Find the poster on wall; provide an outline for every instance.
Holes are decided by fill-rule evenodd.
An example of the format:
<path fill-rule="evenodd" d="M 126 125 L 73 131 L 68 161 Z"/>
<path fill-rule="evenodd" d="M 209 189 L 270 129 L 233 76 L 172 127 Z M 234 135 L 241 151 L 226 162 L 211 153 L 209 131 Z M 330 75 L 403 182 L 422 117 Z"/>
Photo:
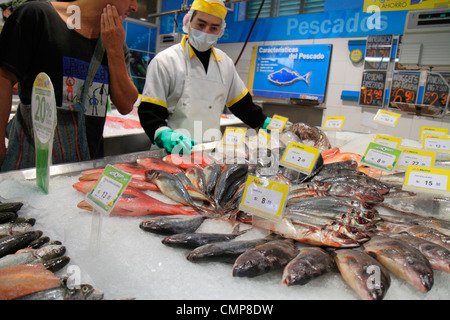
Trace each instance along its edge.
<path fill-rule="evenodd" d="M 249 84 L 254 96 L 277 98 L 285 99 L 288 98 L 295 98 L 318 101 L 320 103 L 324 102 L 332 49 L 332 45 L 326 44 L 320 45 L 301 45 L 279 46 L 259 46 L 254 48 Z"/>
<path fill-rule="evenodd" d="M 385 87 L 386 76 L 387 72 L 385 71 L 364 71 L 363 74 L 360 92 L 359 99 L 359 105 L 381 107 L 383 106 Z"/>

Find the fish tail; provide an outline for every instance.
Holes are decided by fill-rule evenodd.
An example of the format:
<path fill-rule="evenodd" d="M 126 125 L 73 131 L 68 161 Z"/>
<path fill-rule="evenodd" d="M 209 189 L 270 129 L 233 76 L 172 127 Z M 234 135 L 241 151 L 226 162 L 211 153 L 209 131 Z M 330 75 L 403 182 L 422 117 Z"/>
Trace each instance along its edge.
<path fill-rule="evenodd" d="M 314 71 L 311 71 L 309 72 L 303 76 L 304 80 L 309 87 L 310 85 L 310 78 L 313 72 Z"/>

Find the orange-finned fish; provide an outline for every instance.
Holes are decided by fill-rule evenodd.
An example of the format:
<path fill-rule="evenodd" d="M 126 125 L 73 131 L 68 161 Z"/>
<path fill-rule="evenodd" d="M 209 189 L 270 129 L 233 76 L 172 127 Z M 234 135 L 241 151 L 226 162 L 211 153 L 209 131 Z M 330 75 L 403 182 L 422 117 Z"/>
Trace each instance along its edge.
<path fill-rule="evenodd" d="M 166 162 L 158 158 L 150 157 L 146 158 L 142 158 L 137 160 L 137 163 L 148 170 L 159 170 L 171 173 L 173 174 L 174 173 L 182 171 L 181 169 L 174 165 Z"/>
<path fill-rule="evenodd" d="M 184 209 L 177 204 L 171 204 L 163 202 L 132 188 L 128 187 L 126 190 L 118 200 L 115 206 L 111 212 L 112 215 L 131 216 L 160 215 L 195 215 L 198 213 L 190 209 Z M 86 201 L 81 201 L 78 205 L 79 208 L 91 211 L 93 210 L 92 206 Z"/>
<path fill-rule="evenodd" d="M 20 265 L 2 268 L 0 270 L 0 300 L 8 300 L 20 297 L 29 294 L 43 290 L 60 286 L 60 278 L 55 276 L 52 272 L 46 269 L 42 263 L 37 264 Z"/>
<path fill-rule="evenodd" d="M 192 152 L 191 157 L 194 161 L 198 163 L 203 167 L 205 167 L 210 164 L 217 161 L 212 157 L 205 152 L 199 151 L 195 151 L 197 152 Z"/>
<path fill-rule="evenodd" d="M 176 166 L 181 169 L 186 170 L 191 167 L 197 167 L 201 169 L 203 169 L 203 168 L 196 160 L 189 156 L 183 155 L 174 154 L 170 154 L 162 158 L 163 161 L 172 165 Z"/>
<path fill-rule="evenodd" d="M 362 156 L 358 154 L 349 152 L 339 152 L 334 155 L 329 157 L 326 159 L 324 159 L 324 164 L 325 164 L 342 161 L 351 160 L 356 161 L 358 164 L 359 165 L 362 158 Z"/>
<path fill-rule="evenodd" d="M 334 156 L 340 152 L 340 149 L 337 147 L 335 147 L 324 151 L 321 153 L 324 160 L 328 159 L 329 158 Z"/>
<path fill-rule="evenodd" d="M 145 174 L 146 168 L 140 167 L 134 165 L 128 164 L 116 164 L 112 166 L 127 173 L 131 174 L 133 179 L 141 180 L 145 180 Z M 81 173 L 81 177 L 79 179 L 80 181 L 91 180 L 96 180 L 100 177 L 103 172 L 104 168 L 101 168 L 97 169 L 92 169 L 86 170 Z"/>
<path fill-rule="evenodd" d="M 155 184 L 137 179 L 132 179 L 129 184 L 128 186 L 141 191 L 159 191 L 159 189 Z M 86 176 L 82 176 L 81 178 L 80 176 L 80 181 L 74 184 L 73 185 L 73 186 L 76 190 L 81 192 L 86 193 L 90 192 L 95 185 L 97 181 L 98 177 L 97 179 L 89 180 L 86 179 Z"/>

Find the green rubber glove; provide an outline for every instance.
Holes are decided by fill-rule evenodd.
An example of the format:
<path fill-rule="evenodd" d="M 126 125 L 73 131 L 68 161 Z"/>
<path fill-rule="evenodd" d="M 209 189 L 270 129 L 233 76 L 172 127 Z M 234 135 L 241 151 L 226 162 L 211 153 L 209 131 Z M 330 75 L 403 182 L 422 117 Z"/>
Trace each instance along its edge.
<path fill-rule="evenodd" d="M 262 128 L 265 129 L 267 129 L 267 127 L 270 123 L 272 119 L 271 117 L 267 117 L 265 120 Z"/>
<path fill-rule="evenodd" d="M 163 148 L 168 152 L 171 153 L 174 151 L 180 154 L 191 154 L 191 150 L 194 145 L 198 143 L 194 140 L 192 140 L 188 137 L 171 129 L 166 129 L 159 132 L 155 139 L 155 143 L 158 147 Z"/>

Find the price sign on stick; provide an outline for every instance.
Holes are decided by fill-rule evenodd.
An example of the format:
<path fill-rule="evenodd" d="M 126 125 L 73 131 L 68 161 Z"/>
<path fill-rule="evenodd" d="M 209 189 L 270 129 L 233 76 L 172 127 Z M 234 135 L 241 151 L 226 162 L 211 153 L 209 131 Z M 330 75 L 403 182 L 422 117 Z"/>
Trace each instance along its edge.
<path fill-rule="evenodd" d="M 414 166 L 408 166 L 403 187 L 404 190 L 415 191 L 419 191 L 443 194 L 448 196 L 450 193 L 450 169 L 442 169 L 426 167 Z"/>
<path fill-rule="evenodd" d="M 326 118 L 322 127 L 324 129 L 334 130 L 338 130 L 342 129 L 345 120 L 345 116 L 341 116 L 343 117 L 328 117 Z"/>
<path fill-rule="evenodd" d="M 108 165 L 104 170 L 93 189 L 87 194 L 86 200 L 96 209 L 104 213 L 109 214 L 114 207 L 117 201 L 130 182 L 132 177 L 133 176 L 110 165 Z"/>
<path fill-rule="evenodd" d="M 378 144 L 379 144 L 393 148 L 397 148 L 399 147 L 402 140 L 401 138 L 394 137 L 382 135 L 377 135 L 374 142 Z"/>
<path fill-rule="evenodd" d="M 395 127 L 397 124 L 401 116 L 401 114 L 388 111 L 384 110 L 379 110 L 374 118 L 374 122 L 388 126 Z"/>
<path fill-rule="evenodd" d="M 362 162 L 370 166 L 373 166 L 386 171 L 392 171 L 398 161 L 401 154 L 400 150 L 388 147 L 378 144 L 372 142 L 369 145 L 361 161 Z"/>
<path fill-rule="evenodd" d="M 429 149 L 438 151 L 443 152 L 450 152 L 450 137 L 441 135 L 424 134 L 423 137 L 423 148 L 425 149 Z"/>
<path fill-rule="evenodd" d="M 436 152 L 430 151 L 413 149 L 409 148 L 399 148 L 402 152 L 399 160 L 397 164 L 397 168 L 406 170 L 409 165 L 415 166 L 432 167 L 434 166 L 436 156 Z"/>
<path fill-rule="evenodd" d="M 270 220 L 280 220 L 282 217 L 282 213 L 284 209 L 289 189 L 288 185 L 249 175 L 246 184 L 240 206 L 240 210 L 248 212 Z"/>
<path fill-rule="evenodd" d="M 224 133 L 222 140 L 222 144 L 226 146 L 231 146 L 238 147 L 242 145 L 246 133 L 246 129 L 244 128 L 237 128 L 227 127 Z"/>
<path fill-rule="evenodd" d="M 40 73 L 36 78 L 33 85 L 31 106 L 34 137 L 36 160 L 36 184 L 46 193 L 48 193 L 49 185 L 49 179 L 50 175 L 49 170 L 51 164 L 53 145 L 53 139 L 57 121 L 56 112 L 56 106 L 54 90 L 52 83 L 48 75 L 44 73 Z"/>
<path fill-rule="evenodd" d="M 448 129 L 446 128 L 425 127 L 424 127 L 424 125 L 421 129 L 420 136 L 420 141 L 422 141 L 424 136 L 424 135 L 429 134 L 437 135 L 441 135 L 445 136 L 448 135 Z"/>
<path fill-rule="evenodd" d="M 287 122 L 288 120 L 289 119 L 281 116 L 275 115 L 274 115 L 271 120 L 267 127 L 267 129 L 274 130 L 279 130 L 281 131 Z"/>
<path fill-rule="evenodd" d="M 313 147 L 308 146 L 298 143 L 290 142 L 283 155 L 280 161 L 281 165 L 303 173 L 307 174 L 311 173 L 320 154 L 320 150 Z"/>

